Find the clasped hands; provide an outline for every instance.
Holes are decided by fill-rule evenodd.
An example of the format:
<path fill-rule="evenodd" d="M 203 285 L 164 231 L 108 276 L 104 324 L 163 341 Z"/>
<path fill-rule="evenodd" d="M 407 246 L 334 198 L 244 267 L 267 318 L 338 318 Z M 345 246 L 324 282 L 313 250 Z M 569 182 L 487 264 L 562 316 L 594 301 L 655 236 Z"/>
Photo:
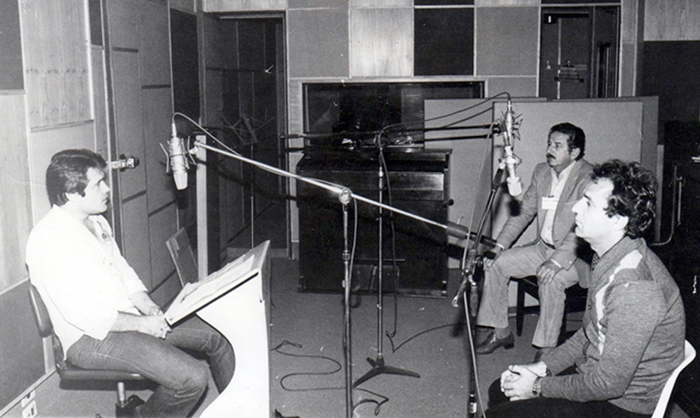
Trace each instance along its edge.
<path fill-rule="evenodd" d="M 165 339 L 167 335 L 171 330 L 171 329 L 166 320 L 163 311 L 158 307 L 154 307 L 149 310 L 148 315 L 142 317 L 146 327 L 146 333 L 153 336 L 158 338 Z"/>
<path fill-rule="evenodd" d="M 510 365 L 507 370 L 502 373 L 500 380 L 501 392 L 512 401 L 522 400 L 534 398 L 533 387 L 534 382 L 537 377 L 545 377 L 547 372 L 547 367 L 545 363 L 541 362 L 525 365 Z"/>

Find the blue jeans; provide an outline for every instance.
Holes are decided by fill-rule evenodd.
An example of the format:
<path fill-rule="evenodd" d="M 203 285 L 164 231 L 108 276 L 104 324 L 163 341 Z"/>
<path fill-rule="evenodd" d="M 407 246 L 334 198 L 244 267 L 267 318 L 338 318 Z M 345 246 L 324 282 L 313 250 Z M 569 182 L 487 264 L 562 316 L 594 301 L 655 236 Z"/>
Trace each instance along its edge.
<path fill-rule="evenodd" d="M 159 386 L 139 411 L 140 416 L 184 417 L 188 415 L 206 390 L 209 378 L 209 371 L 204 363 L 179 348 L 200 352 L 206 355 L 217 389 L 221 392 L 232 379 L 235 367 L 235 356 L 232 346 L 219 332 L 195 316 L 173 327 L 171 331 L 164 340 L 138 332 L 111 332 L 101 341 L 85 335 L 67 350 L 67 361 L 78 367 L 94 369 L 122 370 L 139 373 Z"/>
<path fill-rule="evenodd" d="M 490 269 L 486 270 L 483 281 L 482 299 L 476 321 L 477 325 L 490 327 L 505 328 L 509 327 L 508 316 L 508 285 L 510 280 L 535 275 L 538 267 L 550 258 L 555 250 L 548 247 L 541 241 L 532 245 L 512 248 L 502 252 Z M 536 329 L 533 336 L 532 344 L 541 348 L 550 347 L 556 347 L 562 323 L 566 297 L 565 290 L 578 282 L 578 274 L 576 269 L 573 265 L 569 270 L 562 269 L 547 286 L 540 285 L 538 289 L 540 306 L 540 313 Z"/>

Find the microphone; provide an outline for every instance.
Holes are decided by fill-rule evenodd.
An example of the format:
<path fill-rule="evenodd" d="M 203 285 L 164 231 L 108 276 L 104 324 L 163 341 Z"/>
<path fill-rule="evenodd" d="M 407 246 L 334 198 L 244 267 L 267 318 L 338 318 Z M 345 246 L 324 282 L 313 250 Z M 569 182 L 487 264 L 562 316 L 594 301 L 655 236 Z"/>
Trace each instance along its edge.
<path fill-rule="evenodd" d="M 172 135 L 169 141 L 169 160 L 171 169 L 177 190 L 182 190 L 186 189 L 188 183 L 187 178 L 187 170 L 189 169 L 189 165 L 188 161 L 185 157 L 186 152 L 184 147 L 182 138 L 178 137 L 175 121 L 172 122 Z"/>
<path fill-rule="evenodd" d="M 513 153 L 512 148 L 514 118 L 511 100 L 510 97 L 507 101 L 507 107 L 504 119 L 505 131 L 503 132 L 504 144 L 505 142 L 504 153 L 505 156 L 502 162 L 507 170 L 508 174 L 507 180 L 508 194 L 514 197 L 520 195 L 522 192 L 522 184 L 520 178 L 516 173 L 516 166 L 520 163 L 520 159 Z"/>

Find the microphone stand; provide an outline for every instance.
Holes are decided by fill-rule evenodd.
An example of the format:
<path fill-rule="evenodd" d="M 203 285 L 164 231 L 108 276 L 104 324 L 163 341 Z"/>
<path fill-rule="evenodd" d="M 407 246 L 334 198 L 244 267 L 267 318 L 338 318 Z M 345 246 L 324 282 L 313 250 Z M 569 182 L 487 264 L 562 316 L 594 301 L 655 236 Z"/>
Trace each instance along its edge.
<path fill-rule="evenodd" d="M 351 287 L 350 255 L 348 247 L 347 203 L 353 199 L 412 218 L 443 229 L 450 235 L 462 239 L 478 239 L 482 243 L 492 246 L 496 244 L 493 239 L 473 233 L 467 227 L 451 222 L 442 224 L 424 217 L 354 194 L 349 188 L 332 184 L 314 179 L 301 176 L 279 168 L 262 163 L 233 152 L 229 152 L 206 144 L 197 138 L 193 144 L 193 150 L 188 151 L 191 153 L 200 148 L 249 164 L 278 175 L 307 183 L 326 190 L 338 196 L 340 201 L 343 205 L 344 233 L 344 248 L 343 252 L 344 274 L 344 327 L 345 333 L 343 341 L 344 345 L 344 361 L 346 384 L 346 418 L 352 418 L 353 408 L 352 400 L 353 388 L 352 382 L 351 339 L 350 291 Z M 218 141 L 219 140 L 205 130 L 207 135 Z"/>
<path fill-rule="evenodd" d="M 390 374 L 407 376 L 420 378 L 419 374 L 415 372 L 399 368 L 386 365 L 383 354 L 383 267 L 383 209 L 380 205 L 378 209 L 378 251 L 377 294 L 377 354 L 376 361 L 368 357 L 367 360 L 371 365 L 371 369 L 367 372 L 354 383 L 354 388 L 368 380 L 380 374 Z M 383 147 L 381 143 L 381 134 L 376 135 L 376 143 L 378 150 L 378 203 L 383 204 L 383 191 L 385 186 L 383 164 Z M 393 274 L 398 274 L 395 270 Z"/>
<path fill-rule="evenodd" d="M 477 418 L 478 404 L 482 399 L 481 395 L 477 396 L 478 388 L 476 376 L 477 372 L 477 367 L 474 343 L 475 328 L 470 325 L 475 322 L 479 306 L 478 284 L 474 279 L 477 267 L 483 265 L 483 257 L 478 254 L 477 247 L 481 240 L 486 219 L 491 210 L 496 195 L 502 182 L 503 168 L 499 167 L 492 182 L 487 204 L 482 214 L 476 234 L 471 246 L 465 245 L 465 250 L 463 255 L 461 272 L 462 282 L 452 302 L 453 307 L 459 307 L 459 301 L 463 298 L 464 309 L 467 327 L 470 355 L 472 362 L 472 373 L 470 373 L 470 380 L 468 398 L 468 418 Z M 491 245 L 495 245 L 495 240 Z"/>

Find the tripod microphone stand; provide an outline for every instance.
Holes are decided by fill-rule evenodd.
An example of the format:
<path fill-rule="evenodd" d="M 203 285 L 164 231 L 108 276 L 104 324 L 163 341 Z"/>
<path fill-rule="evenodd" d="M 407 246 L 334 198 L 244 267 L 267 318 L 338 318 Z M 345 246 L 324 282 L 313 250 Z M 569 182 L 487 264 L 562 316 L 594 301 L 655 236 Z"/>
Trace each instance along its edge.
<path fill-rule="evenodd" d="M 470 354 L 472 361 L 472 373 L 470 373 L 470 379 L 468 399 L 468 418 L 476 418 L 478 414 L 478 403 L 483 399 L 481 395 L 477 396 L 478 389 L 477 369 L 474 341 L 475 328 L 471 325 L 475 322 L 478 313 L 479 303 L 478 285 L 474 278 L 477 269 L 482 263 L 483 257 L 478 254 L 477 248 L 482 239 L 482 235 L 486 219 L 491 210 L 494 200 L 502 181 L 503 169 L 499 167 L 493 179 L 489 196 L 476 233 L 476 237 L 472 242 L 471 248 L 466 244 L 461 268 L 462 282 L 452 302 L 453 307 L 459 307 L 459 300 L 463 299 L 464 310 L 469 340 Z M 495 245 L 495 241 L 491 245 Z"/>
<path fill-rule="evenodd" d="M 378 241 L 377 286 L 377 359 L 367 358 L 372 368 L 362 376 L 354 383 L 354 388 L 368 380 L 380 374 L 388 374 L 408 376 L 419 378 L 419 374 L 412 371 L 406 370 L 396 367 L 386 365 L 383 354 L 383 333 L 384 335 L 383 322 L 383 206 L 378 206 Z M 383 161 L 383 148 L 381 142 L 381 135 L 378 135 L 376 140 L 378 149 L 378 202 L 383 205 L 383 192 L 385 185 L 385 175 L 382 163 Z M 393 274 L 398 274 L 395 270 Z"/>
<path fill-rule="evenodd" d="M 346 411 L 346 418 L 352 418 L 353 406 L 353 387 L 360 383 L 352 384 L 351 333 L 350 306 L 351 274 L 350 260 L 351 256 L 348 247 L 348 238 L 347 203 L 354 199 L 422 222 L 445 230 L 447 234 L 462 239 L 475 239 L 476 234 L 464 226 L 450 222 L 443 224 L 415 214 L 354 194 L 349 188 L 305 177 L 256 161 L 233 152 L 229 152 L 212 146 L 201 140 L 197 139 L 193 143 L 194 148 L 187 153 L 200 155 L 203 150 L 210 151 L 252 165 L 272 173 L 307 183 L 328 191 L 337 196 L 343 205 L 344 237 L 343 261 L 344 265 L 344 324 L 345 334 L 343 338 L 345 375 Z M 376 361 L 368 359 L 373 367 L 367 374 L 366 380 L 381 373 L 391 373 L 402 374 L 403 370 L 386 366 L 381 351 Z M 187 116 L 180 113 L 175 113 L 185 118 L 198 127 L 208 136 L 217 141 L 219 140 Z M 496 244 L 491 238 L 481 236 L 480 242 L 489 245 Z M 381 343 L 381 330 L 380 332 L 380 345 Z"/>

